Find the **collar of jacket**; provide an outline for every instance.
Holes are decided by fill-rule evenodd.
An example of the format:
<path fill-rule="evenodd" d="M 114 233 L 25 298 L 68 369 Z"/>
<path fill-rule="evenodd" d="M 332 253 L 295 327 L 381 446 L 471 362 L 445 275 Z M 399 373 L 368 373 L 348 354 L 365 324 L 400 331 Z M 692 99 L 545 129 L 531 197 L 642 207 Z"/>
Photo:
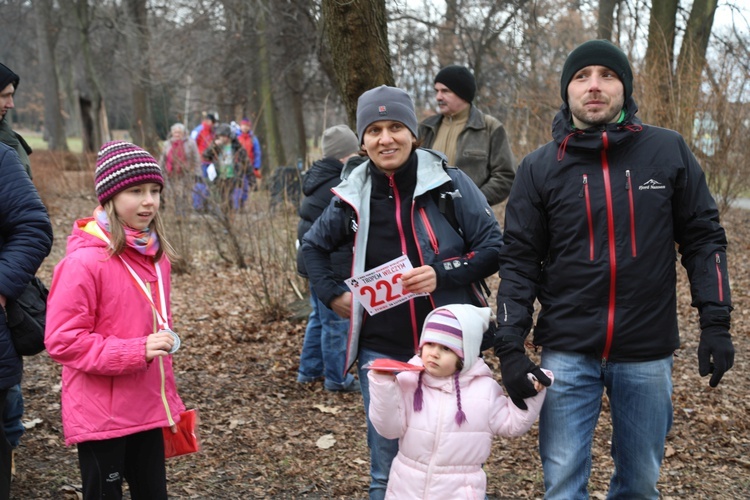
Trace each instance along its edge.
<path fill-rule="evenodd" d="M 474 129 L 481 130 L 485 128 L 485 122 L 483 113 L 480 111 L 472 104 L 470 110 L 468 119 L 464 129 Z M 436 134 L 443 118 L 443 114 L 436 114 L 425 119 L 422 123 L 422 125 L 432 130 L 432 134 Z"/>
<path fill-rule="evenodd" d="M 380 198 L 389 196 L 390 189 L 391 177 L 402 198 L 406 195 L 411 195 L 416 185 L 417 177 L 417 156 L 412 152 L 409 156 L 404 164 L 400 167 L 390 176 L 382 172 L 370 161 L 369 170 L 372 182 L 372 193 L 374 198 Z"/>
<path fill-rule="evenodd" d="M 323 158 L 314 162 L 308 171 L 304 173 L 302 184 L 302 189 L 304 196 L 309 196 L 320 186 L 336 178 L 340 177 L 343 165 L 339 160 L 332 158 Z"/>
<path fill-rule="evenodd" d="M 452 180 L 443 168 L 444 158 L 439 154 L 427 149 L 419 148 L 415 152 L 417 159 L 417 182 L 414 192 L 415 198 Z M 335 194 L 352 205 L 354 200 L 359 200 L 364 187 L 370 185 L 369 165 L 371 161 L 368 159 L 354 168 L 344 181 L 335 188 Z"/>
<path fill-rule="evenodd" d="M 610 149 L 615 148 L 632 139 L 634 135 L 642 130 L 642 122 L 635 116 L 638 110 L 636 102 L 631 96 L 625 103 L 626 117 L 619 123 L 610 123 L 602 126 L 585 129 L 575 129 L 572 124 L 572 116 L 569 106 L 565 102 L 560 108 L 553 121 L 552 128 L 552 134 L 555 142 L 560 145 L 567 141 L 566 149 L 581 149 L 598 151 L 603 148 L 602 133 L 606 131 Z"/>

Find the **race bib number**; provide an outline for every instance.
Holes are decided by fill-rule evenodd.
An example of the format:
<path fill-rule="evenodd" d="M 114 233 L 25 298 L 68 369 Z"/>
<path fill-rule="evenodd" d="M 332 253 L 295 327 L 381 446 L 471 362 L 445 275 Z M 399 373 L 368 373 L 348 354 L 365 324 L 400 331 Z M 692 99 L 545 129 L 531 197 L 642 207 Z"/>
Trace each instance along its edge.
<path fill-rule="evenodd" d="M 407 256 L 401 256 L 378 267 L 347 279 L 346 283 L 351 292 L 354 299 L 360 302 L 371 316 L 407 301 L 414 297 L 428 294 L 416 294 L 403 291 L 401 281 L 402 274 L 413 268 Z"/>

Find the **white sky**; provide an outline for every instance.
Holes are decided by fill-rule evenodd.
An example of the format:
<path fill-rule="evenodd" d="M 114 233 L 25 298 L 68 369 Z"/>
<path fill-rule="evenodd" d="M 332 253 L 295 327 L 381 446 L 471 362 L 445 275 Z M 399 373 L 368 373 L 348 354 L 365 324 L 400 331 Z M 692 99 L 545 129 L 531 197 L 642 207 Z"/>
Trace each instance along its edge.
<path fill-rule="evenodd" d="M 748 24 L 750 24 L 750 2 L 747 0 L 721 0 L 717 8 L 714 23 L 716 27 L 731 26 L 733 14 L 735 17 L 735 22 L 741 34 L 748 35 Z M 392 0 L 397 4 L 406 5 L 410 7 L 418 7 L 422 5 L 427 1 L 431 2 L 442 13 L 445 9 L 445 0 Z M 681 0 L 680 1 L 684 8 L 688 8 L 693 3 L 689 1 Z M 729 5 L 734 3 L 735 7 Z"/>

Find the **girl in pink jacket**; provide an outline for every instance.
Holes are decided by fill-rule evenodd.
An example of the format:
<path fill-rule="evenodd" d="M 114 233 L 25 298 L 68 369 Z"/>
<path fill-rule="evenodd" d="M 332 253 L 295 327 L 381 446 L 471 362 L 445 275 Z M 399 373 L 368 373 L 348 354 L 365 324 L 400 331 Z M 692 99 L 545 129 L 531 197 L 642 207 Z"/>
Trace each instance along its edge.
<path fill-rule="evenodd" d="M 132 498 L 167 499 L 163 427 L 171 427 L 175 433 L 180 412 L 185 409 L 176 391 L 171 354 L 179 345 L 179 337 L 171 331 L 170 294 L 170 262 L 177 254 L 165 238 L 163 223 L 158 214 L 164 180 L 158 163 L 149 153 L 130 143 L 115 141 L 103 145 L 98 155 L 95 177 L 96 194 L 100 203 L 93 217 L 77 220 L 68 241 L 66 256 L 55 268 L 48 303 L 45 345 L 50 356 L 62 365 L 62 418 L 66 445 L 77 444 L 84 499 L 122 498 L 122 479 L 127 480 Z"/>
<path fill-rule="evenodd" d="M 396 374 L 372 368 L 368 374 L 371 398 L 369 416 L 376 430 L 384 437 L 399 440 L 399 451 L 391 467 L 385 499 L 419 498 L 424 499 L 484 499 L 486 490 L 486 476 L 481 466 L 489 457 L 493 436 L 515 437 L 526 433 L 538 417 L 545 394 L 544 387 L 536 381 L 537 395 L 525 400 L 529 410 L 521 410 L 505 396 L 501 387 L 495 380 L 490 369 L 479 356 L 483 332 L 488 328 L 492 310 L 463 304 L 438 307 L 426 317 L 420 341 L 420 353 L 409 361 L 415 370 L 402 371 Z"/>

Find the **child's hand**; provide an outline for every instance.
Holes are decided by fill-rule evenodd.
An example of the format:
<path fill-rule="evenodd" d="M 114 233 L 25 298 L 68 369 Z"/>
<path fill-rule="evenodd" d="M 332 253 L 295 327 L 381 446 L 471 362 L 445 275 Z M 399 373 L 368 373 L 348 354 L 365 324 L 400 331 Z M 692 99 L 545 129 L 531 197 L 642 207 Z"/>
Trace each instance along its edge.
<path fill-rule="evenodd" d="M 532 382 L 534 388 L 537 392 L 541 392 L 545 387 L 531 372 L 527 374 L 528 379 Z M 551 371 L 542 369 L 547 376 L 552 380 L 554 380 L 554 377 Z"/>
<path fill-rule="evenodd" d="M 174 339 L 170 333 L 166 331 L 162 331 L 148 335 L 146 343 L 146 361 L 148 362 L 152 361 L 155 357 L 163 356 L 167 356 L 174 343 Z"/>

